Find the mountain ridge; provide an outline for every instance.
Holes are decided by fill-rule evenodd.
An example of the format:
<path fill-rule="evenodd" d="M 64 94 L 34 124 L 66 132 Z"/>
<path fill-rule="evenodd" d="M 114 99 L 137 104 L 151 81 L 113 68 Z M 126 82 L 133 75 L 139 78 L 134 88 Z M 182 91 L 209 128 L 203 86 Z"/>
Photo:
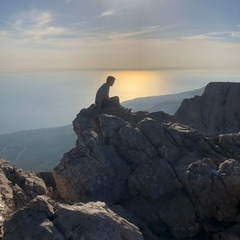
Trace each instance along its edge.
<path fill-rule="evenodd" d="M 190 91 L 183 92 L 172 94 L 170 94 L 155 96 L 142 97 L 129 100 L 122 102 L 122 105 L 127 108 L 132 108 L 133 111 L 146 111 L 150 112 L 163 111 L 169 114 L 174 115 L 177 110 L 180 106 L 183 99 L 193 97 L 196 95 L 200 95 L 204 92 L 205 86 L 204 87 Z"/>
<path fill-rule="evenodd" d="M 65 152 L 75 145 L 76 137 L 72 128 L 72 125 L 68 125 L 60 127 L 48 128 L 28 130 L 11 133 L 0 135 L 0 158 L 10 161 L 18 167 L 28 170 L 31 170 L 36 172 L 41 171 L 51 171 Z"/>
<path fill-rule="evenodd" d="M 201 96 L 194 96 L 193 98 L 185 99 L 182 101 L 181 105 L 175 114 L 176 119 L 181 123 L 187 125 L 205 133 L 210 134 L 233 133 L 237 133 L 240 129 L 240 106 L 238 100 L 240 93 L 240 83 L 232 82 L 214 82 L 207 85 L 204 92 Z"/>

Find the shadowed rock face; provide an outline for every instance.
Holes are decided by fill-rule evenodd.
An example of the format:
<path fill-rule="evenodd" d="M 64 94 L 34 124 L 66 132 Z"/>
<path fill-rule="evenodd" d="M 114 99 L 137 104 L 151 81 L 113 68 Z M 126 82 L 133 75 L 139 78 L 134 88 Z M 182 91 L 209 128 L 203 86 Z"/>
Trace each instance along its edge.
<path fill-rule="evenodd" d="M 103 240 L 107 239 L 122 240 L 143 240 L 142 234 L 137 227 L 120 217 L 108 208 L 105 203 L 99 202 L 91 202 L 84 204 L 79 203 L 74 205 L 61 204 L 56 202 L 45 196 L 39 196 L 31 201 L 28 206 L 14 214 L 11 219 L 6 222 L 4 226 L 5 234 L 3 240 L 23 239 L 46 240 L 61 240 L 76 239 Z"/>
<path fill-rule="evenodd" d="M 54 170 L 54 175 L 58 189 L 62 197 L 72 203 L 80 201 L 85 202 L 101 200 L 107 202 L 109 206 L 120 205 L 142 222 L 150 229 L 157 239 L 208 239 L 210 235 L 216 238 L 232 235 L 238 237 L 235 225 L 240 221 L 239 210 L 240 191 L 238 187 L 240 183 L 239 165 L 240 153 L 240 133 L 216 135 L 206 135 L 187 126 L 165 120 L 166 116 L 161 113 L 162 118 L 157 113 L 150 116 L 146 113 L 127 113 L 130 115 L 123 117 L 115 116 L 107 112 L 99 114 L 90 108 L 82 110 L 73 122 L 75 131 L 78 136 L 76 147 L 69 152 L 65 154 L 59 165 Z"/>
<path fill-rule="evenodd" d="M 175 115 L 176 119 L 181 123 L 192 127 L 201 131 L 205 133 L 212 134 L 229 133 L 240 132 L 240 106 L 239 102 L 240 90 L 240 83 L 228 83 L 209 83 L 205 89 L 205 91 L 202 96 L 195 96 L 194 98 L 186 99 L 184 100 Z"/>
<path fill-rule="evenodd" d="M 15 168 L 9 161 L 0 160 L 0 190 L 1 188 L 0 195 L 0 227 L 2 230 L 3 221 L 8 217 L 14 212 L 28 204 L 32 199 L 39 195 L 46 195 L 48 191 L 42 179 L 38 178 L 35 173 Z"/>

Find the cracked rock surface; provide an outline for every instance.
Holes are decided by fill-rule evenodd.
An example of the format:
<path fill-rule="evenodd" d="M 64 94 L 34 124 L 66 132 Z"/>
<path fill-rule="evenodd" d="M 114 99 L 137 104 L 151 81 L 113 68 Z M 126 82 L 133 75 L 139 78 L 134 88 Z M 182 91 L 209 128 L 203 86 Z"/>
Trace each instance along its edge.
<path fill-rule="evenodd" d="M 69 152 L 65 154 L 59 165 L 54 169 L 54 175 L 60 195 L 66 200 L 72 203 L 77 202 L 104 201 L 110 206 L 119 205 L 134 217 L 136 226 L 140 227 L 139 222 L 143 223 L 145 227 L 145 232 L 149 231 L 154 235 L 150 237 L 143 234 L 145 239 L 208 239 L 215 238 L 237 234 L 236 229 L 240 222 L 239 207 L 240 193 L 239 189 L 240 173 L 239 161 L 240 157 L 240 133 L 213 135 L 207 135 L 192 128 L 178 123 L 168 115 L 161 114 L 133 113 L 121 113 L 115 114 L 117 110 L 110 108 L 103 113 L 98 112 L 91 108 L 81 110 L 73 122 L 74 129 L 78 137 L 76 147 Z"/>
<path fill-rule="evenodd" d="M 212 134 L 231 133 L 240 132 L 240 124 L 239 120 L 240 116 L 240 105 L 238 100 L 240 92 L 240 83 L 230 82 L 212 82 L 207 85 L 204 93 L 200 96 L 195 96 L 195 98 L 185 99 L 182 103 L 175 115 L 176 119 L 181 123 L 192 127 L 201 131 L 205 133 Z"/>
<path fill-rule="evenodd" d="M 109 108 L 101 112 L 97 111 L 94 105 L 80 111 L 73 123 L 74 130 L 77 135 L 76 147 L 66 153 L 53 173 L 42 173 L 38 174 L 51 189 L 47 189 L 42 180 L 33 173 L 17 169 L 7 161 L 0 161 L 0 182 L 1 186 L 0 217 L 0 223 L 3 228 L 3 240 L 33 239 L 74 240 L 201 240 L 240 240 L 240 139 L 238 110 L 239 105 L 235 98 L 238 85 L 228 83 L 224 84 L 217 83 L 208 85 L 203 96 L 184 101 L 182 105 L 191 113 L 185 124 L 177 122 L 179 115 L 171 116 L 162 112 L 154 113 L 140 112 L 132 113 L 121 108 Z M 232 107 L 231 110 L 236 112 L 228 112 L 229 103 Z"/>
<path fill-rule="evenodd" d="M 46 196 L 39 196 L 34 199 L 24 208 L 13 215 L 9 220 L 5 222 L 4 229 L 5 234 L 4 235 L 3 240 L 23 239 L 46 240 L 77 240 L 81 239 L 88 240 L 103 240 L 107 239 L 122 240 L 143 240 L 143 236 L 137 227 L 120 217 L 108 208 L 104 202 L 91 202 L 84 204 L 79 203 L 74 205 L 61 204 L 54 201 Z"/>
<path fill-rule="evenodd" d="M 38 177 L 35 173 L 29 171 L 25 171 L 17 168 L 9 162 L 4 160 L 0 160 L 0 219 L 0 228 L 2 229 L 3 224 L 4 220 L 8 217 L 15 211 L 23 207 L 27 204 L 34 198 L 39 195 L 47 195 L 48 191 L 43 180 Z M 1 229 L 1 236 L 3 233 Z"/>

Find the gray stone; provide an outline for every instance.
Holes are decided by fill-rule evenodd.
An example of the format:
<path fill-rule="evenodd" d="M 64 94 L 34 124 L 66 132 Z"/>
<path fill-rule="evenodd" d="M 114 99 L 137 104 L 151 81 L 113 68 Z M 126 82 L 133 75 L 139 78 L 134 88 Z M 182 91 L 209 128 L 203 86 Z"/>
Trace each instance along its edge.
<path fill-rule="evenodd" d="M 61 197 L 71 202 L 100 200 L 114 203 L 118 202 L 125 187 L 130 170 L 130 169 L 118 156 L 112 146 L 105 146 L 99 145 L 97 135 L 92 131 L 86 131 L 82 137 L 82 144 L 80 144 L 74 149 L 64 156 L 59 165 L 54 170 L 54 175 Z"/>
<path fill-rule="evenodd" d="M 220 169 L 213 169 L 210 161 L 203 160 L 197 162 L 190 165 L 187 172 L 188 180 L 188 189 L 190 189 L 190 193 L 197 209 L 197 212 L 201 219 L 214 218 L 218 221 L 232 221 L 236 220 L 237 214 L 237 207 L 239 203 L 237 196 L 239 192 L 238 188 L 234 185 L 240 180 L 237 168 L 235 172 L 228 172 L 227 169 L 236 167 L 239 168 L 239 164 L 232 160 L 228 160 L 220 165 Z"/>
<path fill-rule="evenodd" d="M 142 235 L 137 227 L 126 220 L 120 217 L 108 208 L 105 203 L 99 202 L 90 202 L 86 204 L 79 203 L 74 205 L 70 205 L 57 203 L 45 196 L 39 196 L 30 202 L 30 204 L 21 210 L 12 215 L 12 217 L 5 222 L 4 229 L 5 234 L 4 235 L 3 240 L 33 239 L 36 240 L 65 240 L 69 239 L 76 240 L 80 239 L 91 240 L 103 240 L 107 239 L 122 240 L 143 240 Z"/>
<path fill-rule="evenodd" d="M 14 212 L 28 204 L 32 199 L 38 195 L 46 195 L 48 192 L 43 180 L 37 177 L 35 173 L 22 170 L 23 169 L 18 169 L 8 161 L 0 160 L 0 228 L 2 229 L 3 224 L 4 220 L 10 216 Z M 3 233 L 1 231 L 1 236 Z"/>
<path fill-rule="evenodd" d="M 110 204 L 119 204 L 141 221 L 160 239 L 165 236 L 169 239 L 207 239 L 207 234 L 215 234 L 228 229 L 240 220 L 238 212 L 239 199 L 238 182 L 238 161 L 240 154 L 240 133 L 215 135 L 207 135 L 188 126 L 173 121 L 168 122 L 161 118 L 161 114 L 150 115 L 142 112 L 137 119 L 138 113 L 130 113 L 129 117 L 114 113 L 114 109 L 109 110 L 108 114 L 101 113 L 85 119 L 89 120 L 87 130 L 76 129 L 78 136 L 76 148 L 67 153 L 56 168 L 54 174 L 58 188 L 63 198 L 71 202 L 99 200 L 108 202 Z M 133 114 L 139 122 L 130 121 Z M 84 113 L 80 118 L 84 117 Z"/>
<path fill-rule="evenodd" d="M 206 86 L 205 91 L 202 96 L 195 96 L 194 98 L 186 99 L 184 100 L 175 115 L 176 119 L 181 123 L 192 127 L 206 133 L 210 134 L 231 133 L 235 133 L 240 131 L 240 106 L 237 100 L 239 98 L 240 90 L 240 83 L 221 82 L 215 83 L 210 83 Z"/>
<path fill-rule="evenodd" d="M 154 158 L 151 162 L 147 164 L 143 164 L 136 169 L 129 177 L 128 185 L 129 187 L 129 191 L 130 195 L 135 195 L 139 194 L 141 195 L 150 197 L 152 199 L 157 199 L 161 196 L 165 195 L 167 193 L 175 190 L 182 187 L 182 184 L 178 180 L 176 174 L 171 166 L 166 160 L 158 158 Z"/>
<path fill-rule="evenodd" d="M 220 240 L 218 239 L 225 240 L 240 240 L 240 223 L 237 224 L 230 228 L 226 230 L 216 234 L 213 234 L 213 240 Z"/>

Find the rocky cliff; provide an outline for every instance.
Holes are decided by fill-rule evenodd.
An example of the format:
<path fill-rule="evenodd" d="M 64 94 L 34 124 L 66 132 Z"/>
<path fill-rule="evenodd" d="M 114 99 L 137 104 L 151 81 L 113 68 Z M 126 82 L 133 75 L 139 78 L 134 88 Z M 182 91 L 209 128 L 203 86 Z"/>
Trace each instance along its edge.
<path fill-rule="evenodd" d="M 11 219 L 6 222 L 4 226 L 5 233 L 3 239 L 4 240 L 27 239 L 36 240 L 40 239 L 49 240 L 75 240 L 79 239 L 94 240 L 112 239 L 117 240 L 143 240 L 142 234 L 137 227 L 120 217 L 112 211 L 103 202 L 90 202 L 86 204 L 82 204 L 80 203 L 73 205 L 58 203 L 45 196 L 39 196 L 34 199 L 23 209 L 14 214 Z"/>
<path fill-rule="evenodd" d="M 9 217 L 12 213 L 18 210 L 28 204 L 31 200 L 39 195 L 47 195 L 48 191 L 45 184 L 43 180 L 37 177 L 35 173 L 22 170 L 23 169 L 18 169 L 9 162 L 8 161 L 0 160 L 0 219 L 0 223 L 1 235 L 3 234 L 2 229 L 3 224 L 5 219 Z"/>
<path fill-rule="evenodd" d="M 240 106 L 239 102 L 240 90 L 240 83 L 220 82 L 218 83 L 209 83 L 205 89 L 205 92 L 200 96 L 195 96 L 194 98 L 186 99 L 184 100 L 175 115 L 178 121 L 183 124 L 190 126 L 203 132 L 210 134 L 231 133 L 240 131 Z"/>
<path fill-rule="evenodd" d="M 230 236 L 240 240 L 238 228 L 240 224 L 239 206 L 240 202 L 240 133 L 225 134 L 212 136 L 204 134 L 187 126 L 174 122 L 175 118 L 163 113 L 148 114 L 144 112 L 134 113 L 125 113 L 111 108 L 100 114 L 95 109 L 82 109 L 73 122 L 74 128 L 78 136 L 76 147 L 66 154 L 54 171 L 54 175 L 58 189 L 62 197 L 70 203 L 81 202 L 102 201 L 112 208 L 119 206 L 129 213 L 134 218 L 126 218 L 140 229 L 144 229 L 142 233 L 145 239 L 229 239 Z"/>
<path fill-rule="evenodd" d="M 93 105 L 86 109 L 82 109 L 73 122 L 73 128 L 77 135 L 76 146 L 63 156 L 59 164 L 54 169 L 54 182 L 51 173 L 42 173 L 37 175 L 16 168 L 6 161 L 0 161 L 1 199 L 0 211 L 4 234 L 3 240 L 27 239 L 64 240 L 139 240 L 188 240 L 240 240 L 240 132 L 229 133 L 232 125 L 218 125 L 218 131 L 222 127 L 221 134 L 207 134 L 181 123 L 176 122 L 179 118 L 161 112 L 153 113 L 143 112 L 129 113 L 120 108 L 109 108 L 99 113 Z M 217 101 L 211 111 L 202 109 L 201 112 L 215 113 L 223 111 L 222 105 L 231 105 L 228 95 L 237 94 L 232 89 L 232 84 L 227 84 L 229 88 L 228 94 L 224 89 L 221 94 L 216 90 L 215 96 L 221 95 L 227 98 L 221 105 Z M 197 102 L 205 102 L 198 98 L 204 99 L 214 93 L 213 89 L 218 87 L 218 82 L 215 87 L 210 84 L 202 97 L 197 97 Z M 204 120 L 208 130 L 214 128 L 209 122 Z M 57 189 L 46 188 L 45 184 L 39 177 L 43 178 L 49 188 L 56 185 Z M 191 107 L 197 112 L 197 105 L 190 103 Z M 201 108 L 209 108 L 210 100 L 208 105 L 200 104 Z M 224 108 L 224 115 L 228 110 Z"/>
<path fill-rule="evenodd" d="M 34 173 L 15 168 L 10 162 L 0 160 L 0 239 L 7 240 L 58 240 L 78 240 L 76 239 L 97 240 L 111 239 L 118 240 L 142 240 L 144 239 L 140 230 L 133 224 L 129 222 L 115 213 L 118 212 L 125 216 L 129 216 L 120 206 L 116 207 L 114 212 L 108 208 L 106 204 L 102 202 L 89 202 L 85 204 L 79 203 L 73 205 L 69 205 L 65 203 L 60 203 L 52 199 L 52 193 L 51 189 L 47 189 L 43 180 Z M 49 180 L 49 176 L 43 173 L 39 175 Z"/>

